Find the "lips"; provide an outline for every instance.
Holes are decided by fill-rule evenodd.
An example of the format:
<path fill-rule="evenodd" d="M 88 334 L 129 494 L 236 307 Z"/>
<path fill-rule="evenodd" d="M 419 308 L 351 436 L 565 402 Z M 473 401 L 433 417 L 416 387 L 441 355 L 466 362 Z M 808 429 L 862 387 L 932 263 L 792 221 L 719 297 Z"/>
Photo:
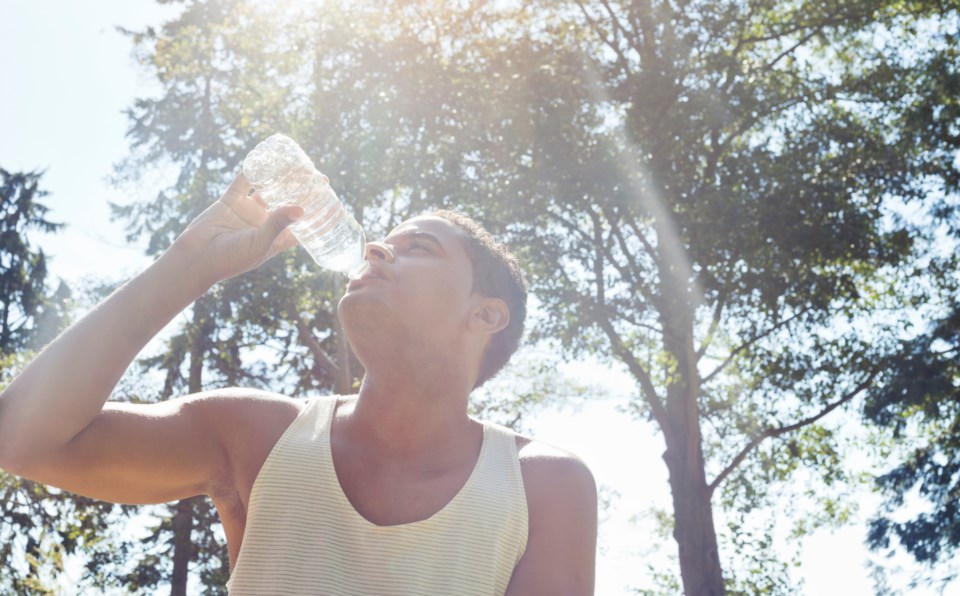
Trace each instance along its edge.
<path fill-rule="evenodd" d="M 386 281 L 387 277 L 382 269 L 379 266 L 367 261 L 367 269 L 361 276 L 351 280 L 347 287 L 372 280 L 382 280 Z"/>

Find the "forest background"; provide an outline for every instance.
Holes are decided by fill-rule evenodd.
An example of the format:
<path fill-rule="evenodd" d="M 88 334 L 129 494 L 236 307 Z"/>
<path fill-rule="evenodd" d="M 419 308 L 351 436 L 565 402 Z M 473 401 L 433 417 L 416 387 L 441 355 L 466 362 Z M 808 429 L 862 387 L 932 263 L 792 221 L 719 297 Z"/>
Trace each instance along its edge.
<path fill-rule="evenodd" d="M 4 220 L 4 375 L 9 375 L 55 331 L 149 261 L 220 188 L 255 141 L 278 129 L 297 136 L 375 237 L 409 213 L 437 206 L 454 206 L 477 216 L 519 251 L 532 281 L 536 325 L 518 362 L 477 399 L 478 410 L 580 454 L 596 472 L 603 499 L 598 593 L 676 593 L 684 586 L 717 586 L 739 593 L 930 592 L 955 589 L 957 568 L 949 563 L 958 541 L 956 262 L 956 6 L 948 2 L 406 2 L 399 3 L 248 2 L 0 3 L 5 92 L 0 100 L 0 168 L 4 169 L 5 214 L 33 199 L 51 209 L 32 218 L 68 224 L 57 232 Z M 359 372 L 343 351 L 329 308 L 338 291 L 336 279 L 313 269 L 302 254 L 292 254 L 261 275 L 223 285 L 170 326 L 119 390 L 117 399 L 156 400 L 215 384 L 261 384 L 302 396 L 351 388 Z M 37 593 L 80 584 L 92 590 L 219 592 L 225 579 L 222 534 L 203 499 L 150 508 L 111 508 L 46 490 L 1 475 L 3 587 Z M 40 247 L 50 257 L 44 274 L 36 255 Z M 693 559 L 677 557 L 678 542 Z"/>

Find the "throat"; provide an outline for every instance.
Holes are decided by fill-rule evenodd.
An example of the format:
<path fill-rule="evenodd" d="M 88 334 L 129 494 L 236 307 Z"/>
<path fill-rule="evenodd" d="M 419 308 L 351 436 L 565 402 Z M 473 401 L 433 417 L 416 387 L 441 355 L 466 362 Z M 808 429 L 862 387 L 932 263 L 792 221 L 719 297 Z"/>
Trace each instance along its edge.
<path fill-rule="evenodd" d="M 357 398 L 343 401 L 335 417 L 342 430 L 342 434 L 372 453 L 385 459 L 404 458 L 415 461 L 453 456 L 463 452 L 466 444 L 473 440 L 479 443 L 482 431 L 480 423 L 470 418 L 467 412 L 469 391 L 461 389 L 457 391 L 435 385 L 425 385 L 431 390 L 425 392 L 420 388 L 407 390 L 368 376 L 364 380 Z"/>

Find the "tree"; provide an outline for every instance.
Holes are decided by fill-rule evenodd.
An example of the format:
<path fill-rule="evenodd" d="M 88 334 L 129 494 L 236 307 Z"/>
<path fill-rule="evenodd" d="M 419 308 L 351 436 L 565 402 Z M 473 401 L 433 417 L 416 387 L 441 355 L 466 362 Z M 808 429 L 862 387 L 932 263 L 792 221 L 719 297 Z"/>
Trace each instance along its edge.
<path fill-rule="evenodd" d="M 461 208 L 519 248 L 545 317 L 534 338 L 556 338 L 569 357 L 587 353 L 625 364 L 640 388 L 632 412 L 654 423 L 664 438 L 682 587 L 689 594 L 791 590 L 789 576 L 762 570 L 770 557 L 753 550 L 754 567 L 734 574 L 730 549 L 751 548 L 744 535 L 771 540 L 776 527 L 748 528 L 748 515 L 777 502 L 777 492 L 802 473 L 817 477 L 824 489 L 810 498 L 831 501 L 818 523 L 841 521 L 848 510 L 839 500 L 848 481 L 840 462 L 841 431 L 825 423 L 887 379 L 882 373 L 901 347 L 906 308 L 922 294 L 923 284 L 896 283 L 930 276 L 913 264 L 924 238 L 919 226 L 895 215 L 895 206 L 929 204 L 931 187 L 953 194 L 958 178 L 951 158 L 957 143 L 951 110 L 938 107 L 948 93 L 927 93 L 933 75 L 950 67 L 957 6 L 952 2 L 712 0 L 584 0 L 530 3 L 329 2 L 321 6 L 260 12 L 243 2 L 190 2 L 171 24 L 133 35 L 144 65 L 164 86 L 160 98 L 139 100 L 130 113 L 135 157 L 121 166 L 119 176 L 133 178 L 156 161 L 174 165 L 180 176 L 156 201 L 121 208 L 134 233 L 150 234 L 152 251 L 161 251 L 222 186 L 254 141 L 276 131 L 292 132 L 319 163 L 370 233 L 382 232 L 407 214 L 438 206 Z M 201 372 L 203 386 L 278 373 L 245 357 L 255 345 L 278 346 L 282 366 L 292 366 L 299 392 L 347 378 L 331 308 L 337 290 L 296 254 L 283 263 L 225 285 L 204 299 L 180 340 L 172 341 L 163 370 L 173 389 L 189 389 Z"/>
<path fill-rule="evenodd" d="M 713 505 L 733 516 L 733 534 L 745 529 L 735 518 L 772 503 L 773 489 L 807 466 L 829 486 L 844 485 L 835 430 L 821 423 L 830 412 L 847 407 L 874 385 L 896 340 L 900 321 L 880 315 L 909 303 L 909 293 L 892 282 L 906 275 L 920 234 L 910 222 L 887 221 L 892 203 L 923 201 L 931 183 L 952 189 L 957 173 L 943 157 L 954 146 L 949 127 L 926 134 L 917 115 L 935 104 L 922 90 L 923 74 L 948 58 L 948 33 L 929 35 L 948 25 L 953 6 L 919 2 L 675 2 L 640 0 L 633 2 L 563 2 L 524 6 L 469 3 L 439 7 L 413 2 L 327 4 L 320 13 L 304 9 L 296 24 L 261 47 L 279 50 L 266 63 L 290 66 L 282 57 L 312 56 L 287 71 L 285 109 L 248 120 L 271 132 L 281 123 L 306 133 L 308 153 L 329 157 L 338 186 L 358 210 L 377 202 L 394 206 L 391 216 L 433 205 L 459 206 L 522 246 L 536 294 L 549 315 L 538 336 L 559 338 L 570 355 L 592 352 L 625 363 L 642 390 L 635 411 L 653 420 L 663 434 L 674 499 L 674 528 L 684 589 L 689 593 L 722 593 L 724 582 Z M 273 102 L 275 82 L 232 78 L 230 89 Z M 730 577 L 730 589 L 750 591 L 753 580 Z M 375 230 L 377 219 L 363 210 L 361 220 Z M 238 140 L 254 127 L 232 126 Z M 774 580 L 771 589 L 787 590 L 785 580 Z"/>
<path fill-rule="evenodd" d="M 6 385 L 33 352 L 54 337 L 68 323 L 71 295 L 69 287 L 62 280 L 54 291 L 49 286 L 46 254 L 31 242 L 30 232 L 53 233 L 64 227 L 47 219 L 49 208 L 40 201 L 48 192 L 39 189 L 42 173 L 12 173 L 0 168 L 0 354 L 0 388 Z M 110 524 L 115 523 L 123 512 L 122 508 L 78 497 L 0 471 L 0 591 L 21 594 L 50 594 L 56 590 L 55 578 L 64 568 L 65 557 L 80 554 L 89 556 L 101 549 Z"/>
<path fill-rule="evenodd" d="M 931 188 L 956 191 L 954 120 L 924 128 L 922 114 L 940 115 L 936 97 L 923 91 L 929 73 L 951 62 L 956 5 L 930 2 L 637 1 L 540 3 L 534 8 L 469 4 L 449 19 L 435 10 L 429 19 L 413 18 L 422 5 L 398 9 L 424 42 L 418 55 L 449 66 L 446 80 L 429 79 L 433 109 L 451 116 L 455 144 L 435 146 L 441 183 L 418 186 L 437 195 L 473 187 L 460 198 L 523 244 L 535 291 L 549 315 L 541 335 L 562 338 L 569 354 L 593 353 L 624 362 L 641 388 L 635 411 L 653 421 L 664 437 L 683 590 L 690 594 L 790 590 L 787 579 L 726 577 L 713 507 L 742 516 L 775 498 L 772 489 L 805 469 L 829 488 L 847 482 L 839 463 L 837 430 L 824 424 L 833 411 L 851 408 L 880 378 L 898 341 L 913 288 L 896 283 L 915 274 L 911 265 L 922 236 L 914 224 L 892 216 L 896 205 L 928 202 Z M 435 31 L 458 33 L 433 45 Z M 843 519 L 844 507 L 830 507 L 836 520 Z M 733 533 L 745 530 L 734 518 Z M 402 78 L 418 77 L 413 67 Z"/>
<path fill-rule="evenodd" d="M 946 562 L 960 547 L 960 514 L 958 510 L 960 483 L 960 367 L 957 353 L 960 349 L 960 309 L 955 309 L 950 315 L 934 324 L 928 332 L 906 342 L 901 356 L 889 372 L 891 380 L 872 395 L 866 410 L 869 417 L 882 426 L 891 428 L 896 438 L 911 434 L 908 425 L 919 424 L 925 436 L 900 464 L 878 478 L 878 485 L 887 498 L 883 508 L 870 523 L 869 544 L 876 549 L 888 549 L 896 542 L 920 563 L 930 566 L 938 562 Z M 920 498 L 929 505 L 905 519 L 900 512 L 908 496 L 915 488 Z M 956 579 L 954 574 L 941 579 L 946 584 Z"/>
<path fill-rule="evenodd" d="M 931 274 L 923 288 L 926 301 L 920 333 L 906 336 L 899 345 L 879 387 L 873 389 L 864 409 L 865 418 L 890 431 L 891 441 L 907 447 L 901 461 L 876 481 L 886 501 L 871 523 L 868 543 L 875 549 L 886 549 L 898 544 L 931 571 L 937 563 L 948 563 L 960 548 L 960 512 L 957 507 L 960 478 L 960 444 L 957 439 L 960 428 L 960 357 L 960 322 L 958 241 L 960 237 L 960 215 L 955 176 L 928 209 L 917 214 L 927 231 L 928 250 L 918 265 Z M 916 135 L 948 139 L 952 142 L 933 150 L 942 163 L 954 160 L 956 139 L 954 132 L 960 117 L 955 93 L 960 83 L 960 56 L 956 49 L 956 22 L 938 32 L 941 53 L 927 62 L 918 74 L 918 95 L 922 100 L 915 103 L 909 115 Z M 916 507 L 906 517 L 901 509 L 913 491 L 927 510 L 916 514 Z M 955 567 L 937 581 L 933 573 L 925 579 L 945 583 L 958 579 Z"/>
<path fill-rule="evenodd" d="M 928 295 L 925 323 L 920 333 L 903 340 L 884 374 L 884 382 L 871 392 L 863 410 L 867 419 L 889 432 L 890 442 L 900 448 L 890 450 L 901 454 L 899 463 L 877 478 L 877 485 L 886 502 L 871 521 L 868 542 L 873 549 L 891 550 L 901 547 L 923 565 L 924 572 L 915 574 L 914 583 L 947 584 L 959 579 L 954 557 L 960 548 L 960 511 L 957 506 L 960 493 L 960 351 L 960 303 L 957 299 L 960 283 L 957 241 L 960 237 L 960 220 L 956 217 L 958 204 L 955 197 L 944 197 L 928 215 L 934 249 L 922 266 L 936 274 L 926 288 Z M 937 567 L 944 567 L 944 573 L 938 578 Z M 915 501 L 910 507 L 905 507 L 911 498 Z"/>
<path fill-rule="evenodd" d="M 42 249 L 32 246 L 27 235 L 30 231 L 49 233 L 58 231 L 64 225 L 49 221 L 46 217 L 49 209 L 39 201 L 48 193 L 38 188 L 42 173 L 12 173 L 0 168 L 0 265 L 0 295 L 3 299 L 0 309 L 0 355 L 9 355 L 28 348 L 35 348 L 50 340 L 65 322 L 65 306 L 70 297 L 69 288 L 62 282 L 53 293 L 47 288 L 47 269 L 46 256 Z"/>
<path fill-rule="evenodd" d="M 257 90 L 254 71 L 236 68 L 247 60 L 262 63 L 254 48 L 266 39 L 249 34 L 250 10 L 242 2 L 188 2 L 180 15 L 157 30 L 129 32 L 142 65 L 162 83 L 160 97 L 139 99 L 128 112 L 134 154 L 117 168 L 117 180 L 133 178 L 160 159 L 178 170 L 176 182 L 150 202 L 115 207 L 115 215 L 127 220 L 130 238 L 149 236 L 148 253 L 158 254 L 167 248 L 192 219 L 205 209 L 224 185 L 225 173 L 234 170 L 247 139 L 236 137 L 232 119 L 249 120 L 247 104 L 234 96 Z M 152 369 L 162 371 L 164 380 L 153 399 L 162 400 L 225 385 L 262 385 L 264 376 L 245 367 L 240 353 L 266 335 L 260 324 L 271 309 L 263 294 L 282 275 L 283 267 L 273 266 L 216 288 L 193 304 L 189 322 L 167 341 L 165 353 L 141 361 L 143 374 Z M 150 542 L 159 548 L 139 552 L 139 563 L 133 571 L 141 588 L 154 588 L 169 581 L 172 594 L 186 594 L 190 564 L 199 563 L 200 575 L 208 591 L 221 594 L 230 567 L 222 530 L 216 531 L 218 519 L 210 500 L 196 497 L 161 508 Z M 236 312 L 255 313 L 256 319 L 235 317 Z M 266 280 L 260 278 L 264 273 L 273 273 Z M 276 113 L 256 116 L 275 117 Z"/>

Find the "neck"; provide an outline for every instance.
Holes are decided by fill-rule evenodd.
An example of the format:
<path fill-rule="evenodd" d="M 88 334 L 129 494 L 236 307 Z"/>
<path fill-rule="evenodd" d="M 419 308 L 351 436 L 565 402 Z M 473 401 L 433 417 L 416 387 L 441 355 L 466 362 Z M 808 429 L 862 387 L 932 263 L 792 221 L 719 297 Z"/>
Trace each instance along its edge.
<path fill-rule="evenodd" d="M 475 423 L 467 415 L 468 397 L 473 384 L 470 376 L 457 371 L 455 367 L 446 368 L 447 372 L 441 373 L 422 366 L 410 366 L 390 371 L 368 370 L 364 378 L 355 407 L 349 414 L 351 431 L 363 436 L 372 448 L 379 447 L 397 456 L 418 457 L 429 452 L 446 449 L 466 437 Z"/>

